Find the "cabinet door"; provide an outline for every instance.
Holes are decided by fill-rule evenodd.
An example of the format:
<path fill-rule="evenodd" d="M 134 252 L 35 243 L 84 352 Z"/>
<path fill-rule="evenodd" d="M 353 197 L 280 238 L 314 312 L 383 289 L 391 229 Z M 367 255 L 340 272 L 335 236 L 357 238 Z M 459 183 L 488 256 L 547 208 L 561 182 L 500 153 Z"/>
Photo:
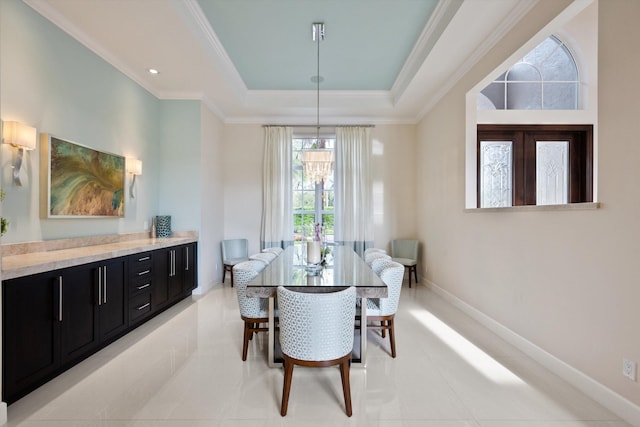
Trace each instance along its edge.
<path fill-rule="evenodd" d="M 190 294 L 197 286 L 197 245 L 194 243 L 183 246 L 182 252 L 184 259 L 184 267 L 182 272 L 183 276 L 183 293 L 186 295 Z"/>
<path fill-rule="evenodd" d="M 181 297 L 183 293 L 182 273 L 184 266 L 184 259 L 182 255 L 182 252 L 179 248 L 175 247 L 169 250 L 170 258 L 170 267 L 168 284 L 169 284 L 169 301 L 175 301 Z"/>
<path fill-rule="evenodd" d="M 74 360 L 92 351 L 99 343 L 98 323 L 97 319 L 98 297 L 98 264 L 89 264 L 70 268 L 63 270 L 62 295 L 62 333 L 61 340 L 62 362 L 66 363 Z"/>
<path fill-rule="evenodd" d="M 99 324 L 100 340 L 104 341 L 117 336 L 127 328 L 127 314 L 128 314 L 126 297 L 127 293 L 125 276 L 126 272 L 126 262 L 124 258 L 121 258 L 105 263 L 98 268 L 98 286 L 101 286 L 98 290 Z"/>
<path fill-rule="evenodd" d="M 60 326 L 59 285 L 56 277 L 52 272 L 3 281 L 3 347 L 2 359 L 3 363 L 3 400 L 12 403 L 41 383 L 55 371 L 60 364 L 59 342 Z"/>
<path fill-rule="evenodd" d="M 159 249 L 153 253 L 153 279 L 152 302 L 152 310 L 155 311 L 164 307 L 168 303 L 169 299 L 168 285 L 169 279 L 171 254 L 168 249 Z"/>

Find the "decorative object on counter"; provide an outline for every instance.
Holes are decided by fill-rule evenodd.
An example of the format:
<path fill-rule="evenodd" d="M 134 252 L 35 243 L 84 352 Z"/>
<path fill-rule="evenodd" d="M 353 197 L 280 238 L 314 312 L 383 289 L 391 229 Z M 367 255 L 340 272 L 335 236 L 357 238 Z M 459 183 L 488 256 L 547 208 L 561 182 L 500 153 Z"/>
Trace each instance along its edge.
<path fill-rule="evenodd" d="M 151 229 L 151 233 L 150 231 L 151 238 L 155 238 L 157 234 L 156 227 L 156 218 L 154 217 L 152 218 Z"/>
<path fill-rule="evenodd" d="M 125 157 L 96 150 L 46 134 L 41 135 L 41 173 L 42 185 L 41 197 L 47 197 L 46 201 L 42 200 L 42 216 L 46 218 L 103 217 L 124 217 L 124 209 Z"/>
<path fill-rule="evenodd" d="M 161 238 L 171 237 L 172 232 L 171 229 L 171 216 L 167 215 L 161 215 L 155 217 L 156 221 L 156 237 Z"/>
<path fill-rule="evenodd" d="M 1 218 L 0 219 L 0 236 L 3 236 L 6 232 L 8 228 L 9 222 L 3 217 Z M 5 197 L 6 193 L 5 194 L 4 190 L 0 189 L 0 201 L 3 201 Z"/>
<path fill-rule="evenodd" d="M 127 173 L 131 174 L 132 178 L 130 184 L 129 192 L 130 194 L 130 198 L 135 198 L 134 189 L 136 177 L 142 175 L 142 164 L 141 160 L 133 158 L 126 158 L 126 167 Z"/>
<path fill-rule="evenodd" d="M 36 147 L 37 133 L 36 128 L 32 127 L 13 121 L 4 121 L 2 129 L 2 142 L 17 148 L 18 152 L 12 165 L 13 171 L 13 180 L 15 185 L 19 187 L 23 185 L 20 180 L 20 172 L 24 154 L 24 151 L 34 150 Z"/>

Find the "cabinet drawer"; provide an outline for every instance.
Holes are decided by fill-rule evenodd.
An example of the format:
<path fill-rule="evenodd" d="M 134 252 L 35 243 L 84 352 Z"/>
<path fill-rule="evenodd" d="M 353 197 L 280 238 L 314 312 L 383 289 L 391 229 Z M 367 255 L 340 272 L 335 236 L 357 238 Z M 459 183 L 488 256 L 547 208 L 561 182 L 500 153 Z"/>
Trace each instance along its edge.
<path fill-rule="evenodd" d="M 152 276 L 150 275 L 145 275 L 141 277 L 132 277 L 129 283 L 129 295 L 134 295 L 139 293 L 150 292 L 153 286 Z"/>
<path fill-rule="evenodd" d="M 152 252 L 145 252 L 129 256 L 129 267 L 130 277 L 135 277 L 140 276 L 146 274 L 150 275 L 152 270 L 153 254 Z"/>
<path fill-rule="evenodd" d="M 147 292 L 139 295 L 130 299 L 129 304 L 129 315 L 130 323 L 133 323 L 143 318 L 151 312 L 151 293 Z"/>

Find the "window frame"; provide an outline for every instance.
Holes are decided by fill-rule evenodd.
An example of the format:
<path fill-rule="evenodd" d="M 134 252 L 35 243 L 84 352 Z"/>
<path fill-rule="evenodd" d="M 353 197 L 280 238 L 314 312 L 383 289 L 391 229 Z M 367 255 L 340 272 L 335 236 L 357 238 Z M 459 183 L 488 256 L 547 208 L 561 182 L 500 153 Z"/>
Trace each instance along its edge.
<path fill-rule="evenodd" d="M 476 156 L 476 192 L 477 208 L 491 208 L 481 206 L 480 149 L 481 140 L 504 141 L 512 141 L 513 145 L 512 157 L 512 206 L 536 205 L 536 141 L 552 141 L 565 140 L 569 142 L 569 193 L 567 197 L 567 204 L 589 202 L 593 202 L 593 125 L 522 125 L 500 124 L 477 124 Z"/>
<path fill-rule="evenodd" d="M 333 241 L 335 229 L 335 166 L 332 170 L 332 179 L 333 183 L 332 188 L 325 188 L 324 182 L 310 184 L 305 182 L 307 179 L 302 165 L 295 161 L 296 157 L 296 153 L 300 153 L 305 149 L 313 147 L 325 148 L 328 142 L 330 146 L 330 149 L 334 150 L 334 159 L 335 153 L 336 138 L 335 134 L 321 134 L 319 138 L 315 135 L 294 135 L 291 141 L 293 150 L 291 167 L 293 173 L 299 169 L 303 187 L 302 189 L 292 188 L 292 197 L 297 192 L 302 192 L 302 200 L 304 200 L 304 194 L 314 194 L 314 205 L 313 210 L 309 209 L 296 209 L 292 206 L 293 223 L 294 227 L 293 232 L 295 240 L 308 238 L 313 230 L 306 230 L 296 231 L 295 220 L 296 216 L 314 215 L 314 223 L 325 224 L 324 216 L 333 216 L 333 228 L 329 234 L 325 232 L 324 237 L 329 241 Z M 325 201 L 328 205 L 329 193 L 333 193 L 334 209 L 326 209 Z M 303 140 L 302 147 L 300 150 L 295 149 L 295 140 Z M 308 186 L 314 188 L 304 188 Z"/>

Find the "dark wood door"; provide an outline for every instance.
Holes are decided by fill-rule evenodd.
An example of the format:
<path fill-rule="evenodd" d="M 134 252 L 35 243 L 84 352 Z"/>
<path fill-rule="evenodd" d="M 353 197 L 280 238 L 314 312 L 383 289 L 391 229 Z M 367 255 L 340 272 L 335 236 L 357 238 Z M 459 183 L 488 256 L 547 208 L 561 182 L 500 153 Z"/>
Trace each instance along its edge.
<path fill-rule="evenodd" d="M 98 274 L 101 275 L 98 282 L 101 287 L 98 293 L 99 321 L 100 341 L 106 341 L 117 336 L 126 330 L 128 325 L 127 320 L 128 308 L 126 299 L 127 293 L 125 276 L 126 272 L 126 262 L 125 258 L 118 258 L 118 259 L 105 263 L 99 267 Z"/>
<path fill-rule="evenodd" d="M 3 399 L 10 404 L 46 380 L 60 366 L 59 339 L 60 329 L 59 294 L 60 288 L 55 273 L 51 272 L 3 281 L 3 357 Z"/>
<path fill-rule="evenodd" d="M 88 264 L 70 268 L 64 270 L 62 288 L 62 331 L 61 340 L 62 360 L 63 364 L 77 359 L 89 353 L 99 345 L 98 317 L 98 285 L 97 281 L 99 264 Z"/>

